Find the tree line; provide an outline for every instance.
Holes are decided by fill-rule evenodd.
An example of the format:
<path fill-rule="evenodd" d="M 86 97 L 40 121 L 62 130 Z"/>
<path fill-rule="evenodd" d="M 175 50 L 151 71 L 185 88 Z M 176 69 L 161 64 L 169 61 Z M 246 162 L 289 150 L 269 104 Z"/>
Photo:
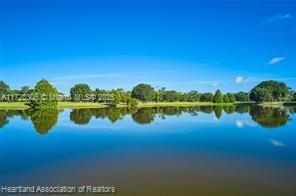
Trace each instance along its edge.
<path fill-rule="evenodd" d="M 109 90 L 101 89 L 91 89 L 88 84 L 75 84 L 70 90 L 70 101 L 76 102 L 83 101 L 88 101 L 90 100 L 77 99 L 77 95 L 84 97 L 91 95 L 95 95 L 95 99 L 92 99 L 93 102 L 98 102 L 112 104 L 116 104 L 123 103 L 132 106 L 137 105 L 139 101 L 144 102 L 203 102 L 224 103 L 247 102 L 253 101 L 258 103 L 267 102 L 292 101 L 296 101 L 296 92 L 291 90 L 284 82 L 270 80 L 262 82 L 253 88 L 250 92 L 227 93 L 223 94 L 218 88 L 214 94 L 210 92 L 202 93 L 195 90 L 187 92 L 181 92 L 174 90 L 168 90 L 164 87 L 157 90 L 152 86 L 148 84 L 139 84 L 133 87 L 131 91 L 125 91 L 121 88 Z M 31 88 L 28 86 L 24 86 L 19 89 L 11 89 L 4 81 L 0 81 L 0 101 L 19 101 L 18 99 L 12 100 L 3 99 L 3 95 L 12 94 L 33 94 L 42 97 L 42 95 L 63 95 L 53 86 L 47 80 L 43 79 L 36 83 L 35 87 Z M 37 99 L 33 100 L 30 100 L 30 107 L 53 107 L 57 105 L 58 100 L 48 100 Z M 102 99 L 103 95 L 111 97 L 113 99 Z"/>

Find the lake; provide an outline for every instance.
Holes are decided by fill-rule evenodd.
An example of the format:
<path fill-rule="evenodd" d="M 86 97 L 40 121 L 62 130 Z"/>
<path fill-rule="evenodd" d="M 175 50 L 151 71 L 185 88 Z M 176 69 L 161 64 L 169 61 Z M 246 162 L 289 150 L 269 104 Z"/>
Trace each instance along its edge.
<path fill-rule="evenodd" d="M 228 196 L 233 195 L 283 195 L 287 196 L 296 194 L 296 107 L 289 107 L 265 108 L 254 105 L 240 105 L 221 107 L 173 107 L 143 108 L 137 109 L 125 108 L 85 109 L 45 110 L 38 111 L 26 110 L 0 110 L 0 179 L 1 185 L 21 185 L 31 186 L 35 185 L 54 186 L 62 185 L 73 186 L 87 185 L 98 186 L 116 186 L 117 195 L 153 196 L 158 195 L 210 195 Z"/>

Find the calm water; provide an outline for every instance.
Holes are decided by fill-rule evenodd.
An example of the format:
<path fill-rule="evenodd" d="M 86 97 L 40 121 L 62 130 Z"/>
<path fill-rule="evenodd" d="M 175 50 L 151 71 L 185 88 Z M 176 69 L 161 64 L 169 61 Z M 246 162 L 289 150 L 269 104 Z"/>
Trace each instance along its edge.
<path fill-rule="evenodd" d="M 97 185 L 116 186 L 118 195 L 171 195 L 228 195 L 269 195 L 296 195 L 296 107 L 274 108 L 264 108 L 248 105 L 232 107 L 172 107 L 137 109 L 67 109 L 63 111 L 36 111 L 0 110 L 0 185 Z"/>

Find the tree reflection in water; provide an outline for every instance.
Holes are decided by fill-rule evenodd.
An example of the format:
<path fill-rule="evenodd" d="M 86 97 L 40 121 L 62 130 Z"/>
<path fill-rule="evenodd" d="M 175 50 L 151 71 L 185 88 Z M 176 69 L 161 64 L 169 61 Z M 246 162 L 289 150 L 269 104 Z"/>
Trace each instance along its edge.
<path fill-rule="evenodd" d="M 223 109 L 225 113 L 230 114 L 234 113 L 236 111 L 236 107 L 234 106 L 223 106 Z"/>
<path fill-rule="evenodd" d="M 71 113 L 70 114 L 70 120 L 72 121 L 76 124 L 83 125 L 88 124 L 91 118 L 92 118 L 92 114 L 90 109 L 73 109 Z"/>
<path fill-rule="evenodd" d="M 149 124 L 154 121 L 156 113 L 155 108 L 141 108 L 136 112 L 132 114 L 132 119 L 139 124 Z"/>
<path fill-rule="evenodd" d="M 30 118 L 34 126 L 35 130 L 41 134 L 42 135 L 46 134 L 48 131 L 52 129 L 57 122 L 59 113 L 57 109 L 52 108 L 48 108 L 46 109 L 30 110 L 29 112 Z"/>
<path fill-rule="evenodd" d="M 253 120 L 259 124 L 264 127 L 270 128 L 274 128 L 279 126 L 283 126 L 284 125 L 290 120 L 289 115 L 287 108 L 270 108 L 255 106 L 254 106 L 250 108 L 250 115 L 251 115 Z"/>
<path fill-rule="evenodd" d="M 216 116 L 219 120 L 222 115 L 222 112 L 223 106 L 214 106 L 213 110 L 214 109 L 215 116 Z"/>
<path fill-rule="evenodd" d="M 8 119 L 8 114 L 7 110 L 0 110 L 0 128 L 4 127 L 7 123 L 8 125 L 9 120 Z"/>
<path fill-rule="evenodd" d="M 270 108 L 253 105 L 237 105 L 235 106 L 214 106 L 186 107 L 161 107 L 139 108 L 130 108 L 126 107 L 120 108 L 78 109 L 73 109 L 70 113 L 70 120 L 74 123 L 80 125 L 85 125 L 89 123 L 92 118 L 99 119 L 107 119 L 113 123 L 124 118 L 124 116 L 131 115 L 134 122 L 143 125 L 152 123 L 157 118 L 162 119 L 166 119 L 167 116 L 179 116 L 185 113 L 189 114 L 192 116 L 196 116 L 200 113 L 208 113 L 206 114 L 214 113 L 218 120 L 223 115 L 231 115 L 235 113 L 241 114 L 245 113 L 249 113 L 254 121 L 266 128 L 274 128 L 280 126 L 284 126 L 290 119 L 290 114 L 295 114 L 296 110 L 296 106 L 291 106 L 279 108 L 274 107 Z M 31 120 L 34 126 L 36 131 L 43 135 L 53 128 L 56 123 L 57 123 L 59 111 L 56 109 L 45 109 L 41 110 L 0 110 L 0 128 L 2 128 L 9 123 L 9 118 L 16 116 L 20 116 L 24 120 Z"/>
<path fill-rule="evenodd" d="M 212 113 L 214 109 L 213 110 L 213 106 L 201 106 L 199 107 L 201 112 L 206 113 Z"/>
<path fill-rule="evenodd" d="M 125 116 L 133 113 L 137 111 L 137 109 L 135 108 L 131 108 L 126 107 L 122 108 L 104 108 L 96 109 L 98 108 L 88 109 L 73 109 L 71 113 L 70 114 L 70 120 L 76 124 L 85 125 L 83 124 L 88 124 L 92 117 L 94 117 L 97 119 L 104 119 L 106 118 L 113 123 L 114 123 L 119 120 L 120 120 Z"/>

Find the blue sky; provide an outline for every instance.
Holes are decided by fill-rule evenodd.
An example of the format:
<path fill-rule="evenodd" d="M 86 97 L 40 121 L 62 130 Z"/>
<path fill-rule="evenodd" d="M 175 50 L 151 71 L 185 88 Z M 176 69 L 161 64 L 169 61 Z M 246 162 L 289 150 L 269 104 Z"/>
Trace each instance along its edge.
<path fill-rule="evenodd" d="M 157 1 L 52 1 L 0 0 L 0 79 L 6 82 L 13 88 L 18 88 L 23 85 L 29 85 L 33 87 L 38 80 L 44 78 L 50 81 L 61 91 L 65 93 L 76 83 L 87 83 L 93 88 L 103 88 L 108 89 L 120 87 L 129 90 L 135 85 L 142 82 L 149 83 L 155 86 L 164 86 L 168 89 L 176 89 L 181 91 L 196 90 L 203 92 L 220 89 L 224 92 L 248 91 L 262 80 L 275 79 L 283 81 L 296 90 L 296 2 L 290 1 L 273 1 L 268 3 L 263 1 L 209 1 L 171 1 L 167 0 Z"/>

